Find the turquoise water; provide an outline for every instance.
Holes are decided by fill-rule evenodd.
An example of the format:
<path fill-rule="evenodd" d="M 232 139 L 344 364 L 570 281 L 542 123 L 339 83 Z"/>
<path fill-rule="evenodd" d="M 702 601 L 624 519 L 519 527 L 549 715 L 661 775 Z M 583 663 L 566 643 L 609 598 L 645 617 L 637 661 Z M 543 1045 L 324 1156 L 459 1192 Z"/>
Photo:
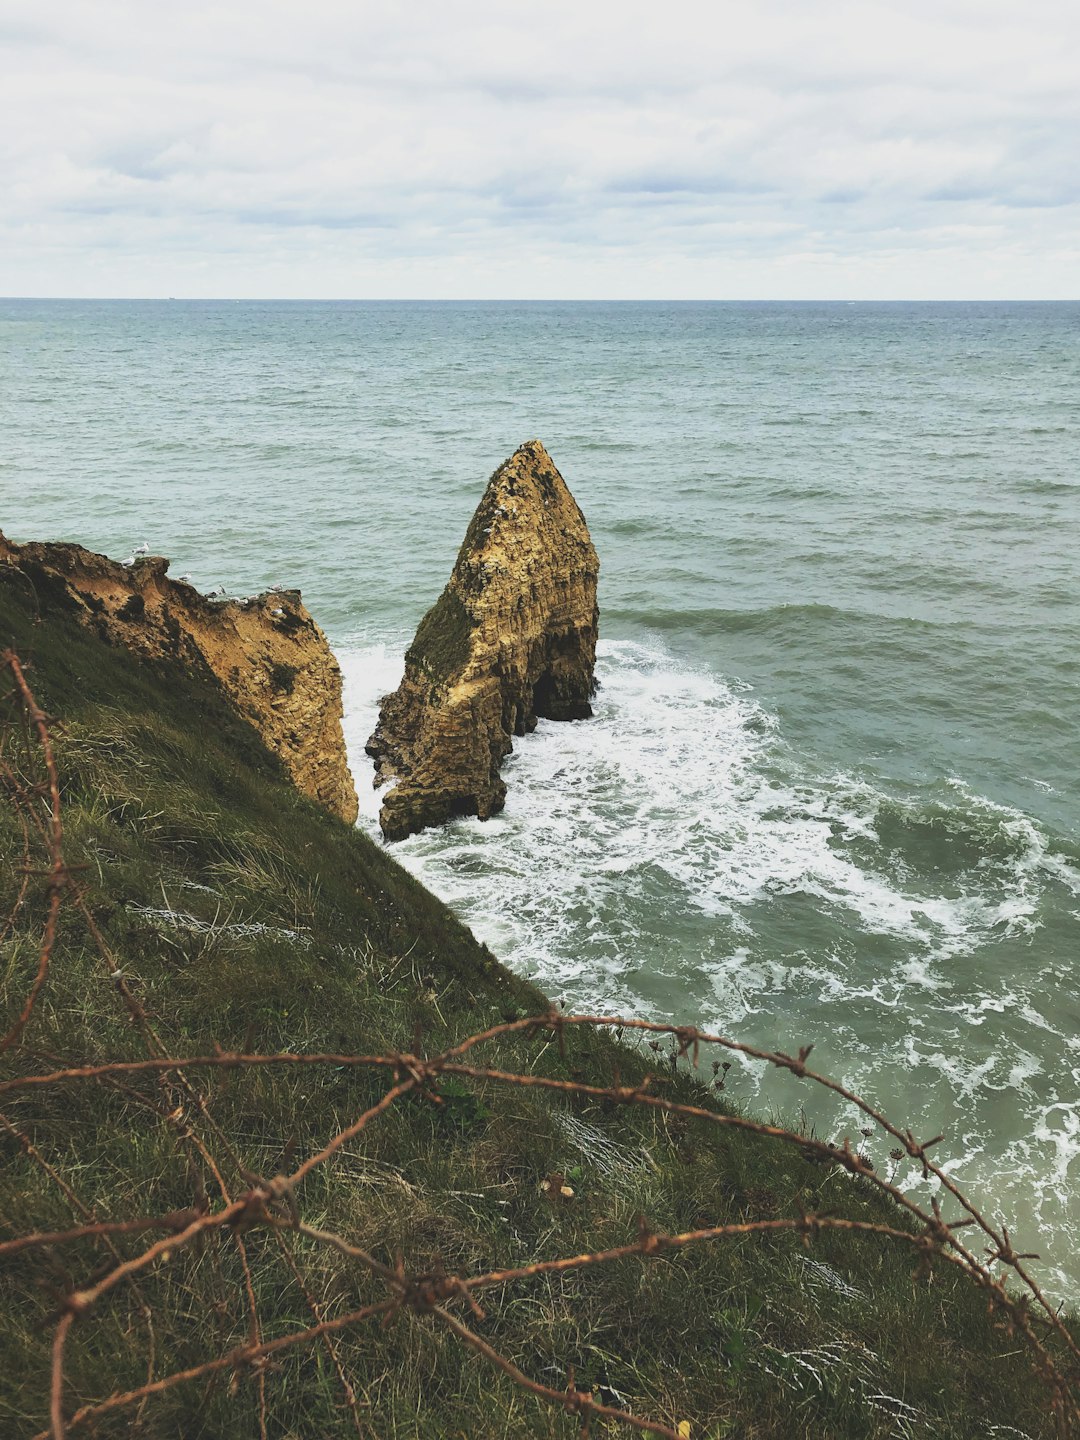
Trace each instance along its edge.
<path fill-rule="evenodd" d="M 699 1021 L 767 1046 L 814 1043 L 817 1061 L 921 1133 L 945 1132 L 956 1175 L 1046 1258 L 1051 1286 L 1074 1299 L 1080 1277 L 1080 751 L 1075 730 L 1080 704 L 1080 305 L 743 305 L 99 303 L 0 301 L 0 526 L 14 538 L 69 538 L 120 557 L 144 540 L 201 584 L 243 593 L 276 582 L 299 585 L 336 646 L 347 678 L 347 726 L 367 827 L 378 809 L 362 747 L 380 694 L 398 682 L 403 648 L 444 581 L 487 475 L 525 438 L 543 438 L 586 513 L 602 563 L 600 694 L 592 723 L 541 726 L 508 761 L 506 814 L 411 838 L 394 852 L 455 906 L 504 959 L 572 1005 Z M 853 1122 L 801 1087 L 749 1068 L 733 1071 L 732 1092 L 760 1108 L 781 1107 L 834 1134 Z"/>

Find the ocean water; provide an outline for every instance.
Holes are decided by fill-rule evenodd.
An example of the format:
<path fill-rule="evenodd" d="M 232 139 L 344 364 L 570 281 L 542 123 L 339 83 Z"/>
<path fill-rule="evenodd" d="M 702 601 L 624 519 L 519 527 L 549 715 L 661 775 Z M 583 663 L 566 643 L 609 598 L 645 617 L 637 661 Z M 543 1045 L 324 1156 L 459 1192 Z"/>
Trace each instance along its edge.
<path fill-rule="evenodd" d="M 243 593 L 277 582 L 298 586 L 333 641 L 346 677 L 347 732 L 367 829 L 376 834 L 377 801 L 362 746 L 419 618 L 443 585 L 487 476 L 524 438 L 542 438 L 584 509 L 602 562 L 600 688 L 592 722 L 540 725 L 507 762 L 508 808 L 491 823 L 463 820 L 395 846 L 395 855 L 452 904 L 504 960 L 571 1006 L 701 1023 L 766 1047 L 814 1044 L 816 1062 L 921 1135 L 939 1133 L 954 1176 L 1045 1259 L 1038 1273 L 1075 1304 L 1080 1283 L 1080 695 L 1080 304 L 370 304 L 0 301 L 0 527 L 14 539 L 72 539 L 119 557 L 144 540 L 202 585 Z M 737 1065 L 728 1086 L 735 1097 L 839 1136 L 858 1122 L 796 1081 Z M 885 1170 L 887 1144 L 868 1142 Z"/>

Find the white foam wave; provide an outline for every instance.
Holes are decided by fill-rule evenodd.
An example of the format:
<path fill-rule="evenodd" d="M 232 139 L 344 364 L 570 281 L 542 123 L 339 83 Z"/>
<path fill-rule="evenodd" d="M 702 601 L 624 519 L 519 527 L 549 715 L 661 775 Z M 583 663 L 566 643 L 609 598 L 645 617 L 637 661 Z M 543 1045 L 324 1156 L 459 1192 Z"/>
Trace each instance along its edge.
<path fill-rule="evenodd" d="M 519 968 L 556 988 L 580 976 L 582 935 L 602 931 L 610 974 L 629 965 L 626 940 L 638 940 L 641 919 L 668 915 L 682 929 L 687 911 L 740 929 L 762 902 L 845 913 L 863 932 L 903 940 L 911 948 L 894 982 L 933 990 L 941 985 L 940 963 L 979 944 L 993 931 L 1028 933 L 1037 922 L 1040 889 L 1047 870 L 1080 883 L 1080 876 L 1047 852 L 1045 839 L 1030 819 L 964 793 L 964 803 L 998 817 L 1002 834 L 1015 842 L 1015 854 L 984 885 L 951 895 L 905 883 L 852 847 L 859 839 L 872 842 L 880 792 L 846 778 L 800 775 L 778 741 L 776 720 L 742 687 L 680 664 L 660 650 L 625 641 L 608 641 L 599 648 L 600 687 L 594 721 L 573 726 L 541 721 L 534 736 L 518 742 L 504 769 L 509 796 L 504 814 L 484 824 L 467 819 L 396 845 L 395 855 L 466 916 L 479 934 Z M 361 794 L 362 822 L 374 829 L 378 805 L 361 745 L 375 723 L 378 698 L 400 678 L 400 647 L 379 645 L 343 657 L 350 748 Z"/>
<path fill-rule="evenodd" d="M 1048 886 L 1080 895 L 1080 875 L 1029 817 L 982 798 L 954 779 L 943 811 L 888 797 L 871 783 L 818 772 L 785 744 L 777 722 L 743 685 L 694 669 L 655 647 L 609 640 L 600 646 L 595 719 L 579 725 L 541 723 L 506 762 L 507 809 L 492 821 L 461 820 L 393 846 L 393 855 L 454 908 L 506 963 L 573 1005 L 658 1018 L 692 1018 L 760 1044 L 815 1040 L 823 1067 L 927 1134 L 949 1131 L 958 1178 L 1007 1206 L 1006 1217 L 1075 1242 L 1077 1223 L 1062 1208 L 1060 1185 L 1080 1151 L 1074 1084 L 1060 1073 L 1074 1029 L 1055 996 L 1070 994 L 1067 975 L 1032 951 Z M 367 830 L 376 835 L 378 802 L 362 745 L 376 722 L 378 698 L 399 682 L 405 638 L 340 654 L 346 682 L 346 728 Z M 800 1108 L 819 1129 L 851 1120 L 757 1067 L 736 1066 L 740 1097 Z M 937 836 L 942 815 L 967 845 L 966 869 L 940 877 L 920 859 L 920 836 L 927 827 Z M 901 840 L 887 845 L 881 827 L 885 813 Z M 1023 961 L 997 961 L 1003 946 Z"/>

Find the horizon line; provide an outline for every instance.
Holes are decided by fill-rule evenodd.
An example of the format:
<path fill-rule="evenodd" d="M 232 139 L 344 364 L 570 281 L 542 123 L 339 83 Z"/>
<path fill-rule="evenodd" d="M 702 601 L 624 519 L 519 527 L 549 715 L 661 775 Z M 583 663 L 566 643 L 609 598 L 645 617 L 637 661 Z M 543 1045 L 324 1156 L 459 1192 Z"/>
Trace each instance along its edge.
<path fill-rule="evenodd" d="M 1080 303 L 1080 295 L 1036 298 L 992 295 L 959 297 L 852 297 L 836 296 L 675 297 L 662 295 L 633 297 L 525 296 L 319 296 L 307 295 L 275 296 L 271 295 L 237 296 L 148 294 L 135 296 L 96 295 L 32 294 L 28 295 L 0 295 L 0 303 L 53 301 L 101 303 L 200 303 L 389 304 L 745 304 L 1059 304 Z"/>

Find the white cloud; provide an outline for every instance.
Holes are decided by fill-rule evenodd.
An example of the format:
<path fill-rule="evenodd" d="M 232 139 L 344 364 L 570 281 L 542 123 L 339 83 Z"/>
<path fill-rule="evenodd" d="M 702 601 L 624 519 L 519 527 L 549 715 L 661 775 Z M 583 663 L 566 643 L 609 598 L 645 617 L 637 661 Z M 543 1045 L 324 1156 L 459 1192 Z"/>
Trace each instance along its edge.
<path fill-rule="evenodd" d="M 898 4 L 797 0 L 708 4 L 549 0 L 512 6 L 480 0 L 407 4 L 224 0 L 159 10 L 139 0 L 10 5 L 0 33 L 0 293 L 387 295 L 1075 295 L 1075 243 L 1080 202 L 1080 12 L 1072 0 L 911 0 Z"/>

